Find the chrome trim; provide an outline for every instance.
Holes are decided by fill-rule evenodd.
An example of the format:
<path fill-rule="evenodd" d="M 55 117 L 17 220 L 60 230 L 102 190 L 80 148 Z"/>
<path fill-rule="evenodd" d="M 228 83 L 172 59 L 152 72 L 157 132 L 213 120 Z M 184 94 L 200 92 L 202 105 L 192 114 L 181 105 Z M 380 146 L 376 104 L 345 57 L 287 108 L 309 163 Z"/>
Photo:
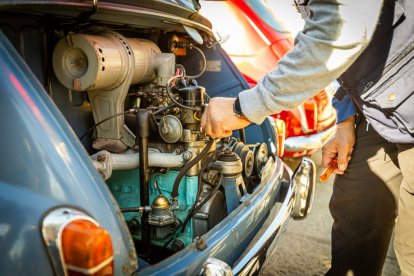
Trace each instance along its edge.
<path fill-rule="evenodd" d="M 92 0 L 93 2 L 93 10 L 92 11 L 93 13 L 97 12 L 98 8 L 98 0 Z"/>
<path fill-rule="evenodd" d="M 301 162 L 295 171 L 292 177 L 292 182 L 294 182 L 297 188 L 295 199 L 295 203 L 291 215 L 295 220 L 304 219 L 308 215 L 311 209 L 313 201 L 316 179 L 315 180 L 316 172 L 316 167 L 313 161 L 307 158 L 303 158 Z"/>
<path fill-rule="evenodd" d="M 91 268 L 86 269 L 75 266 L 70 265 L 66 265 L 67 269 L 69 269 L 73 271 L 78 272 L 81 274 L 88 275 L 93 275 L 97 273 L 97 272 L 101 270 L 112 262 L 113 262 L 114 258 L 115 257 L 111 256 L 96 266 Z"/>
<path fill-rule="evenodd" d="M 72 221 L 80 219 L 89 221 L 98 226 L 100 225 L 97 222 L 85 213 L 75 209 L 64 207 L 60 207 L 62 208 L 55 209 L 48 213 L 43 220 L 42 227 L 42 234 L 51 260 L 54 268 L 57 275 L 67 275 L 66 267 L 62 250 L 61 237 L 64 227 Z"/>
<path fill-rule="evenodd" d="M 295 201 L 296 187 L 295 183 L 292 182 L 289 186 L 286 196 L 279 211 L 278 211 L 277 215 L 269 225 L 265 231 L 256 242 L 253 248 L 248 249 L 248 251 L 236 264 L 233 269 L 233 273 L 239 275 L 244 275 L 244 271 L 251 271 L 251 267 L 255 265 L 257 260 L 256 256 L 260 255 L 261 250 L 267 247 L 268 242 L 273 240 L 277 236 L 274 234 L 278 232 L 290 217 L 290 214 L 293 208 Z M 257 269 L 261 269 L 258 266 Z"/>
<path fill-rule="evenodd" d="M 335 131 L 336 127 L 332 125 L 332 127 L 324 131 L 315 134 L 304 136 L 290 137 L 286 139 L 284 144 L 285 148 L 285 152 L 288 151 L 290 152 L 295 151 L 301 151 L 313 149 L 317 149 L 322 148 L 325 143 Z"/>
<path fill-rule="evenodd" d="M 203 265 L 203 268 L 201 274 L 203 276 L 233 276 L 233 273 L 231 267 L 226 263 L 218 259 L 211 257 L 209 257 Z"/>

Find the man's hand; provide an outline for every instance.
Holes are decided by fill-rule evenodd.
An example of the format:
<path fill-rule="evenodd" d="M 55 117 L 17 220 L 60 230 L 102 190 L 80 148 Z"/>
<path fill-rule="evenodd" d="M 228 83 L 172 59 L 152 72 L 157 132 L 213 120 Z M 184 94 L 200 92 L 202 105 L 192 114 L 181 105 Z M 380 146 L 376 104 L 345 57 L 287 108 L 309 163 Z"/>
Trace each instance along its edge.
<path fill-rule="evenodd" d="M 324 168 L 328 167 L 332 159 L 337 158 L 338 167 L 333 173 L 339 174 L 343 174 L 347 168 L 349 160 L 351 159 L 351 156 L 355 142 L 355 117 L 351 116 L 337 125 L 336 131 L 324 146 L 322 150 L 322 163 Z"/>
<path fill-rule="evenodd" d="M 201 126 L 204 132 L 210 136 L 216 138 L 228 137 L 232 134 L 232 130 L 240 129 L 246 127 L 251 123 L 248 120 L 240 118 L 234 115 L 233 110 L 233 104 L 236 98 L 229 98 L 217 97 L 210 100 L 207 108 L 202 116 L 201 122 Z"/>

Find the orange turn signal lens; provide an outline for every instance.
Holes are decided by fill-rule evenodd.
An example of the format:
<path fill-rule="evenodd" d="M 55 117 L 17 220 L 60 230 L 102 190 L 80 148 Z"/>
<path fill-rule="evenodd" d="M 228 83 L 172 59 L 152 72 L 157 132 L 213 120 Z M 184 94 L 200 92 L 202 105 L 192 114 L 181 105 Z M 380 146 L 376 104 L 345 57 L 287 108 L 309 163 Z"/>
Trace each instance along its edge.
<path fill-rule="evenodd" d="M 275 124 L 276 134 L 277 135 L 276 139 L 277 141 L 278 157 L 282 157 L 284 153 L 284 143 L 286 135 L 286 128 L 285 121 L 275 118 L 274 120 Z"/>
<path fill-rule="evenodd" d="M 111 238 L 108 232 L 91 221 L 81 219 L 73 221 L 66 225 L 62 233 L 62 247 L 65 263 L 67 269 L 68 275 L 114 275 L 113 262 L 113 251 Z"/>

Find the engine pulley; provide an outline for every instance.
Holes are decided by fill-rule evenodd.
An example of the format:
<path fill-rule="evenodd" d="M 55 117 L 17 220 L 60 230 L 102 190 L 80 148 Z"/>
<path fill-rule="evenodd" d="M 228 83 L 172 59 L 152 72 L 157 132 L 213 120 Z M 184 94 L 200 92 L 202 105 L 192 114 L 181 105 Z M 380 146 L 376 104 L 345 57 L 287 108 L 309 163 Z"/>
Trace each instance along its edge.
<path fill-rule="evenodd" d="M 260 173 L 263 167 L 264 167 L 268 160 L 269 156 L 267 145 L 264 143 L 262 143 L 255 148 L 254 153 L 254 170 L 255 174 L 260 175 Z"/>

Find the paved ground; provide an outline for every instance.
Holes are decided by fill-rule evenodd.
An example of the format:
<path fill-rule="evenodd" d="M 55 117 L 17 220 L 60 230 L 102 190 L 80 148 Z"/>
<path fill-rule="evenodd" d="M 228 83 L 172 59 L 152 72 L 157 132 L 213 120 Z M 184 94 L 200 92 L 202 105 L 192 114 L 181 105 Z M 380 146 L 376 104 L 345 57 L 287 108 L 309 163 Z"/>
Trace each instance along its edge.
<path fill-rule="evenodd" d="M 308 218 L 302 221 L 290 221 L 287 231 L 269 264 L 266 265 L 261 275 L 263 276 L 284 275 L 324 275 L 330 267 L 330 242 L 331 244 L 330 232 L 332 221 L 328 207 L 330 197 L 332 193 L 332 178 L 329 182 L 323 183 L 317 183 L 315 197 L 312 211 Z M 383 272 L 384 276 L 391 276 L 400 274 L 397 262 L 391 246 Z M 318 155 L 314 158 L 318 165 L 319 156 Z M 319 176 L 321 169 L 318 169 Z"/>

